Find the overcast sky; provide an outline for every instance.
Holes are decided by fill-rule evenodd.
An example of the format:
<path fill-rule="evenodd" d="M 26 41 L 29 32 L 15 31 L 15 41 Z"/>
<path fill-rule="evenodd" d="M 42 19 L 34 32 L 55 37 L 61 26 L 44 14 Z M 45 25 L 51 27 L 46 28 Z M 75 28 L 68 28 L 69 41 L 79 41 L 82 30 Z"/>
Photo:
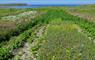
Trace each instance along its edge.
<path fill-rule="evenodd" d="M 22 3 L 35 4 L 95 4 L 95 0 L 0 0 L 0 3 Z"/>

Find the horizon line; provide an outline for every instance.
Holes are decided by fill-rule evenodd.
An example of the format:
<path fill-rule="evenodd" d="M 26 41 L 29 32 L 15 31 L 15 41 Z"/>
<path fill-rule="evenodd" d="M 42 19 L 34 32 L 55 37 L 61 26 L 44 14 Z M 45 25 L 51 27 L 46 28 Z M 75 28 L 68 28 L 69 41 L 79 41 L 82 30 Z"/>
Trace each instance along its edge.
<path fill-rule="evenodd" d="M 69 5 L 67 4 L 71 5 L 69 4 L 78 5 L 91 4 L 95 4 L 95 3 L 67 3 L 61 4 L 63 3 L 59 4 L 53 4 L 55 3 L 49 4 L 43 4 L 33 3 L 35 4 L 29 3 L 0 3 L 1 4 L 21 4 L 34 5 Z"/>

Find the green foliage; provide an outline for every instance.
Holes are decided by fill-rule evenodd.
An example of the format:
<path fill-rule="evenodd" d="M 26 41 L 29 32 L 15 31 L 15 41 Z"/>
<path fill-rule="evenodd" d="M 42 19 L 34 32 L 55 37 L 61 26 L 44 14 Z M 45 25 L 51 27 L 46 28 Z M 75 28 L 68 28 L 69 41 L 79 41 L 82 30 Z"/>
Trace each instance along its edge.
<path fill-rule="evenodd" d="M 31 28 L 30 30 L 28 30 L 21 34 L 17 37 L 13 38 L 9 41 L 8 42 L 7 44 L 2 46 L 0 49 L 0 60 L 4 60 L 9 58 L 13 56 L 12 53 L 13 55 L 12 51 L 17 48 L 23 46 L 21 45 L 25 42 L 24 41 L 28 40 L 26 39 L 29 38 L 30 33 L 32 33 L 32 32 Z"/>

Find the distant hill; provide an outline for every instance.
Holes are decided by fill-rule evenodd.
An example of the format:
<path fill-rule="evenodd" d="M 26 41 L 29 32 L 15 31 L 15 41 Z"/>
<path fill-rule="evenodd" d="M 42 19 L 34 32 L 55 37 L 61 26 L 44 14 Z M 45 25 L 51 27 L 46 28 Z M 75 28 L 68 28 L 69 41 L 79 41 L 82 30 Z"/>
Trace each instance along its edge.
<path fill-rule="evenodd" d="M 0 6 L 26 6 L 27 4 L 18 3 L 12 4 L 14 3 L 10 4 L 0 4 Z"/>

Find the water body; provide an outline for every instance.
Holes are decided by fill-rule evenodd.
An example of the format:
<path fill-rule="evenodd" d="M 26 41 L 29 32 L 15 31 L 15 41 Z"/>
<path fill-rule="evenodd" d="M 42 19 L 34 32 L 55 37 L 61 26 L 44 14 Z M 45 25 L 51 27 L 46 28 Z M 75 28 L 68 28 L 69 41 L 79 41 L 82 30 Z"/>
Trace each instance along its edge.
<path fill-rule="evenodd" d="M 0 6 L 0 8 L 37 8 L 42 6 Z"/>
<path fill-rule="evenodd" d="M 0 6 L 0 8 L 38 8 L 43 7 L 56 6 L 71 6 L 69 7 L 76 6 L 80 6 L 78 5 L 31 5 L 29 6 Z"/>

